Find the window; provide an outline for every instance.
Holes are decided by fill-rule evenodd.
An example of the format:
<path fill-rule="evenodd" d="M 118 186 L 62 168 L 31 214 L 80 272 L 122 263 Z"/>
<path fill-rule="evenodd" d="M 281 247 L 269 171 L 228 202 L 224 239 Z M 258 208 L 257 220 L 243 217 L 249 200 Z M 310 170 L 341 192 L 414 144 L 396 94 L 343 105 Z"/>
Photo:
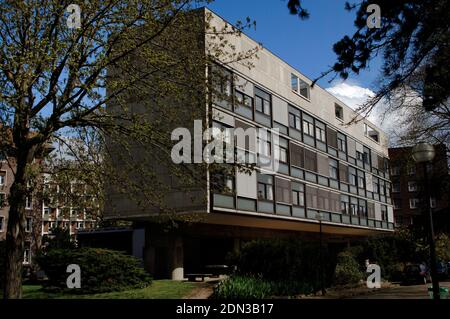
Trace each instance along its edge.
<path fill-rule="evenodd" d="M 365 123 L 364 124 L 364 130 L 365 136 L 375 141 L 375 142 L 379 142 L 379 135 L 378 131 L 377 131 L 373 128 Z"/>
<path fill-rule="evenodd" d="M 408 176 L 409 175 L 414 175 L 416 172 L 416 168 L 414 164 L 409 164 L 407 167 Z"/>
<path fill-rule="evenodd" d="M 343 134 L 339 133 L 338 132 L 337 138 L 338 150 L 345 153 L 346 151 L 346 145 L 345 136 Z"/>
<path fill-rule="evenodd" d="M 289 126 L 298 130 L 301 131 L 301 122 L 300 111 L 290 107 L 289 110 Z"/>
<path fill-rule="evenodd" d="M 409 200 L 409 204 L 411 209 L 415 209 L 418 208 L 419 204 L 419 199 L 417 198 L 412 198 L 410 199 Z"/>
<path fill-rule="evenodd" d="M 379 179 L 375 177 L 373 179 L 373 193 L 378 194 L 380 193 L 380 190 Z"/>
<path fill-rule="evenodd" d="M 305 206 L 305 202 L 304 185 L 302 184 L 296 183 L 292 183 L 292 204 L 295 206 L 300 206 L 304 207 Z"/>
<path fill-rule="evenodd" d="M 258 184 L 257 188 L 258 192 L 258 199 L 272 201 L 273 199 L 273 177 L 269 175 L 259 174 L 258 175 Z"/>
<path fill-rule="evenodd" d="M 0 186 L 4 186 L 6 183 L 6 172 L 4 171 L 0 171 Z"/>
<path fill-rule="evenodd" d="M 382 221 L 383 221 L 387 222 L 388 220 L 387 206 L 385 205 L 381 205 L 381 213 Z"/>
<path fill-rule="evenodd" d="M 31 232 L 32 230 L 32 219 L 31 217 L 27 217 L 26 220 L 25 232 Z"/>
<path fill-rule="evenodd" d="M 298 78 L 296 75 L 292 74 L 291 75 L 291 89 L 297 93 L 308 99 L 309 99 L 309 85 L 304 81 Z"/>
<path fill-rule="evenodd" d="M 214 121 L 213 122 L 212 126 L 213 128 L 212 135 L 215 139 L 220 140 L 225 143 L 231 145 L 233 144 L 233 132 L 232 128 L 225 125 L 221 123 Z M 218 129 L 219 130 L 221 131 L 219 133 Z"/>
<path fill-rule="evenodd" d="M 312 120 L 309 119 L 304 116 L 303 121 L 303 133 L 310 136 L 314 136 L 314 126 Z"/>
<path fill-rule="evenodd" d="M 364 173 L 362 171 L 358 171 L 358 187 L 361 188 L 365 188 L 365 180 Z"/>
<path fill-rule="evenodd" d="M 397 193 L 400 192 L 401 188 L 400 187 L 400 183 L 398 182 L 396 182 L 392 184 L 392 191 L 393 193 Z"/>
<path fill-rule="evenodd" d="M 285 139 L 281 137 L 279 139 L 279 145 L 277 145 L 277 160 L 282 163 L 287 163 L 288 161 L 288 141 Z"/>
<path fill-rule="evenodd" d="M 396 176 L 400 175 L 400 168 L 397 166 L 392 166 L 390 170 L 392 176 Z"/>
<path fill-rule="evenodd" d="M 418 189 L 417 183 L 414 181 L 409 181 L 408 184 L 408 191 L 411 192 L 416 192 Z"/>
<path fill-rule="evenodd" d="M 358 215 L 361 217 L 367 217 L 367 202 L 364 200 L 359 199 L 358 202 Z"/>
<path fill-rule="evenodd" d="M 362 153 L 358 151 L 356 151 L 357 159 L 358 160 L 363 161 L 364 157 L 363 158 L 363 153 Z"/>
<path fill-rule="evenodd" d="M 31 251 L 29 245 L 30 244 L 28 244 L 24 251 L 24 255 L 23 262 L 25 264 L 29 264 L 31 261 Z"/>
<path fill-rule="evenodd" d="M 305 162 L 304 168 L 311 171 L 317 172 L 317 154 L 314 152 L 304 148 Z"/>
<path fill-rule="evenodd" d="M 348 171 L 349 173 L 349 183 L 354 186 L 357 186 L 357 180 L 356 169 L 352 167 L 349 167 Z"/>
<path fill-rule="evenodd" d="M 220 172 L 216 172 L 211 175 L 211 185 L 214 191 L 215 192 L 223 194 L 227 194 L 229 195 L 234 193 L 235 187 L 234 176 L 224 171 Z"/>
<path fill-rule="evenodd" d="M 4 223 L 4 219 L 5 220 L 4 216 L 0 216 L 0 232 L 3 232 L 4 225 L 3 227 Z"/>
<path fill-rule="evenodd" d="M 330 178 L 337 180 L 338 178 L 338 164 L 337 160 L 331 159 L 330 157 L 329 162 L 329 174 Z"/>
<path fill-rule="evenodd" d="M 432 197 L 430 199 L 430 207 L 432 208 L 436 208 L 436 198 Z"/>
<path fill-rule="evenodd" d="M 241 106 L 253 109 L 253 98 L 237 90 L 235 90 L 235 101 L 237 105 L 237 106 Z"/>
<path fill-rule="evenodd" d="M 279 178 L 275 178 L 275 191 L 276 201 L 279 202 L 289 203 L 289 205 L 292 201 L 291 197 L 292 197 L 291 181 Z"/>
<path fill-rule="evenodd" d="M 267 132 L 267 134 L 265 137 L 264 134 L 258 134 L 257 137 L 257 141 L 258 153 L 261 155 L 268 157 L 272 154 L 271 151 L 271 136 L 270 132 Z"/>
<path fill-rule="evenodd" d="M 350 213 L 350 209 L 349 198 L 347 195 L 342 195 L 340 196 L 341 200 L 341 213 L 344 214 L 348 214 Z"/>
<path fill-rule="evenodd" d="M 396 209 L 401 209 L 401 199 L 394 199 L 393 204 L 393 208 Z"/>
<path fill-rule="evenodd" d="M 332 148 L 337 149 L 338 148 L 337 133 L 336 131 L 327 126 L 326 128 L 327 138 L 327 145 L 330 147 L 334 147 Z"/>
<path fill-rule="evenodd" d="M 325 143 L 326 141 L 326 139 L 325 134 L 326 136 L 325 129 L 325 125 L 321 123 L 316 121 L 316 138 L 317 140 Z"/>
<path fill-rule="evenodd" d="M 291 155 L 290 159 L 291 165 L 294 165 L 300 167 L 304 167 L 304 148 L 294 143 L 290 143 L 290 147 Z"/>
<path fill-rule="evenodd" d="M 5 207 L 6 205 L 6 194 L 2 193 L 0 193 L 0 208 Z"/>
<path fill-rule="evenodd" d="M 343 120 L 344 119 L 343 108 L 343 107 L 337 104 L 335 104 L 335 117 L 340 120 Z"/>
<path fill-rule="evenodd" d="M 351 197 L 350 200 L 350 214 L 354 216 L 357 216 L 358 214 L 357 199 L 353 197 Z"/>
<path fill-rule="evenodd" d="M 25 208 L 28 209 L 32 209 L 32 200 L 31 196 L 27 196 L 26 199 Z"/>
<path fill-rule="evenodd" d="M 255 88 L 255 110 L 268 116 L 272 115 L 271 114 L 271 95 L 257 88 Z"/>
<path fill-rule="evenodd" d="M 339 163 L 339 173 L 340 181 L 346 183 L 348 183 L 348 175 L 349 177 L 348 170 L 348 166 L 345 165 L 341 163 Z"/>

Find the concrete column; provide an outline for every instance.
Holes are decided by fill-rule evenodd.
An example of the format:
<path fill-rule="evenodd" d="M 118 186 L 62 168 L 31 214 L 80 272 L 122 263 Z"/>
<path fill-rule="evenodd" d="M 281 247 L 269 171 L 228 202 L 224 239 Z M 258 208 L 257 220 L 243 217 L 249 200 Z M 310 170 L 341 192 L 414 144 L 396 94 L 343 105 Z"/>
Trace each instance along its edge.
<path fill-rule="evenodd" d="M 183 244 L 183 240 L 181 236 L 176 236 L 176 235 L 172 237 L 174 238 L 170 238 L 171 244 L 169 247 L 169 258 L 171 262 L 170 268 L 172 280 L 184 280 L 184 272 L 183 261 L 184 257 Z"/>
<path fill-rule="evenodd" d="M 150 225 L 145 228 L 144 268 L 156 278 L 170 278 L 173 280 L 184 280 L 184 265 L 183 236 L 179 233 L 173 232 L 165 233 L 159 229 L 158 225 Z"/>

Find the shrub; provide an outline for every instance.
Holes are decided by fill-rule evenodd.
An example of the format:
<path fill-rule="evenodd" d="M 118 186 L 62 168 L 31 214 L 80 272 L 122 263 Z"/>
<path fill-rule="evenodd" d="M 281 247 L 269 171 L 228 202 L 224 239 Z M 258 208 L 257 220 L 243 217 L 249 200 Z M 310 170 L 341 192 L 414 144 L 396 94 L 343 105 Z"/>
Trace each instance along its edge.
<path fill-rule="evenodd" d="M 37 256 L 36 261 L 45 272 L 48 277 L 48 281 L 45 286 L 46 290 L 61 291 L 67 291 L 75 293 L 96 293 L 146 287 L 151 283 L 151 279 L 147 273 L 140 267 L 139 262 L 136 258 L 114 250 L 91 248 L 83 248 L 74 250 L 62 249 L 52 249 L 48 253 Z M 68 265 L 75 264 L 80 265 L 81 273 L 81 289 L 68 289 L 66 285 L 66 280 L 69 275 L 66 271 Z"/>
<path fill-rule="evenodd" d="M 215 287 L 214 291 L 213 298 L 220 299 L 261 299 L 268 298 L 271 294 L 271 290 L 270 283 L 260 278 L 241 276 L 232 276 L 222 281 Z"/>
<path fill-rule="evenodd" d="M 345 251 L 339 254 L 334 277 L 334 284 L 339 285 L 358 284 L 363 278 L 363 274 L 360 269 L 358 263 L 351 252 Z"/>
<path fill-rule="evenodd" d="M 301 293 L 309 293 L 313 292 L 312 285 L 307 284 L 296 281 L 270 281 L 255 277 L 247 276 L 232 276 L 219 283 L 214 290 L 213 298 L 218 299 L 261 299 L 268 298 L 272 296 L 292 296 Z"/>
<path fill-rule="evenodd" d="M 256 240 L 246 243 L 238 254 L 234 256 L 233 262 L 237 267 L 237 274 L 243 276 L 261 278 L 271 283 L 272 291 L 274 295 L 292 295 L 313 292 L 320 289 L 321 285 L 321 265 L 318 253 L 320 249 L 318 243 L 306 243 L 297 239 L 296 238 L 286 239 Z M 325 285 L 329 284 L 334 270 L 334 262 L 329 253 L 323 247 L 323 260 L 322 265 L 325 278 Z"/>

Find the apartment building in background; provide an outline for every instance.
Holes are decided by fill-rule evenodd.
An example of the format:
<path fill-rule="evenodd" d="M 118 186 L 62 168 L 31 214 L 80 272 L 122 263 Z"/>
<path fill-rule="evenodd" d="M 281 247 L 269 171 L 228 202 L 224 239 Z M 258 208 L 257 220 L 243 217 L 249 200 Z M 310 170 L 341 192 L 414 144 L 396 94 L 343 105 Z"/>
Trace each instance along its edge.
<path fill-rule="evenodd" d="M 25 209 L 26 218 L 25 233 L 24 265 L 30 265 L 32 261 L 32 257 L 37 250 L 41 247 L 42 234 L 41 230 L 42 216 L 42 211 L 39 207 L 39 201 L 35 196 L 31 195 L 26 198 Z M 14 180 L 15 162 L 15 158 L 10 156 L 4 152 L 0 152 L 0 240 L 6 240 L 7 226 L 9 214 L 9 210 L 8 197 L 10 193 L 10 189 Z M 42 158 L 38 158 L 34 161 L 39 165 L 43 165 Z"/>
<path fill-rule="evenodd" d="M 52 230 L 56 228 L 68 229 L 73 239 L 76 239 L 76 234 L 79 229 L 89 229 L 95 227 L 98 219 L 98 212 L 89 215 L 89 211 L 77 209 L 75 206 L 62 206 L 61 202 L 55 201 L 50 204 L 43 200 L 41 194 L 41 188 L 43 185 L 50 186 L 48 176 L 39 180 L 36 187 L 27 198 L 25 206 L 26 218 L 25 233 L 26 231 L 24 258 L 24 264 L 27 265 L 31 264 L 33 255 L 41 248 L 42 243 L 42 239 L 44 235 L 52 236 Z M 4 152 L 0 152 L 0 240 L 6 240 L 7 225 L 9 212 L 8 198 L 11 186 L 14 180 L 15 160 L 13 157 L 6 157 Z M 45 165 L 41 157 L 35 160 L 40 165 Z M 54 185 L 55 196 L 64 194 L 58 194 L 58 187 Z M 51 147 L 46 150 L 51 152 Z M 93 210 L 97 208 L 93 205 Z"/>
<path fill-rule="evenodd" d="M 416 164 L 412 159 L 411 155 L 412 147 L 401 147 L 397 148 L 389 148 L 390 165 L 392 185 L 392 198 L 395 215 L 395 227 L 410 226 L 422 221 L 425 208 L 424 201 L 425 194 L 424 189 L 424 166 Z M 433 162 L 426 165 L 428 180 L 428 189 L 430 197 L 430 205 L 433 212 L 434 223 L 436 230 L 443 230 L 450 233 L 450 215 L 449 204 L 450 184 L 448 160 L 447 150 L 444 144 L 434 145 L 436 154 Z"/>
<path fill-rule="evenodd" d="M 69 185 L 62 186 L 54 182 L 49 174 L 44 174 L 44 194 L 46 194 L 40 204 L 40 208 L 42 212 L 42 235 L 52 236 L 53 229 L 63 229 L 68 231 L 73 240 L 76 240 L 76 235 L 79 230 L 88 230 L 96 227 L 100 213 L 100 209 L 95 195 L 86 183 L 78 182 L 76 180 L 70 181 Z"/>
<path fill-rule="evenodd" d="M 310 240 L 318 240 L 320 225 L 327 245 L 348 244 L 351 240 L 393 232 L 394 224 L 386 133 L 365 118 L 349 126 L 344 125 L 356 115 L 351 108 L 311 80 L 267 49 L 261 49 L 250 70 L 240 63 L 212 63 L 208 69 L 209 76 L 222 75 L 217 89 L 228 99 L 212 96 L 204 115 L 205 119 L 211 114 L 210 125 L 219 128 L 266 128 L 270 132 L 265 140 L 250 136 L 248 141 L 241 143 L 231 138 L 230 143 L 234 143 L 238 153 L 258 159 L 274 156 L 278 162 L 276 171 L 258 164 L 255 170 L 250 174 L 237 170 L 232 174 L 211 174 L 207 171 L 204 187 L 195 193 L 207 199 L 205 204 L 193 206 L 186 193 L 174 191 L 170 195 L 170 201 L 180 214 L 202 214 L 200 221 L 183 224 L 175 232 L 164 232 L 154 220 L 158 212 L 137 210 L 128 200 L 114 192 L 109 203 L 116 209 L 106 209 L 104 218 L 133 220 L 145 229 L 144 265 L 156 277 L 169 277 L 181 280 L 186 273 L 198 272 L 206 265 L 223 264 L 227 253 L 240 247 L 244 241 L 262 237 L 271 238 L 295 235 Z M 257 42 L 244 35 L 224 35 L 238 50 L 258 46 Z M 227 22 L 207 9 L 198 10 L 198 18 L 211 17 L 208 24 L 220 30 Z M 205 45 L 219 40 L 203 34 Z M 217 189 L 210 184 L 212 180 L 220 182 L 227 187 Z"/>

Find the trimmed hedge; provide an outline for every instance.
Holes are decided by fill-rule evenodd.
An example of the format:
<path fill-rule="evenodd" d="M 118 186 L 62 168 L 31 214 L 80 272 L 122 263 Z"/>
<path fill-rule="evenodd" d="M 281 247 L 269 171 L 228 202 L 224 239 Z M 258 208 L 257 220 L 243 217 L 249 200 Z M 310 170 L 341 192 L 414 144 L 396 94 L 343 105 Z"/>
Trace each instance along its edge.
<path fill-rule="evenodd" d="M 141 267 L 138 259 L 118 251 L 95 248 L 83 248 L 74 250 L 66 249 L 53 249 L 46 253 L 36 257 L 36 261 L 45 272 L 48 278 L 48 282 L 44 285 L 46 290 L 57 291 L 62 291 L 76 293 L 96 293 L 116 291 L 139 288 L 143 288 L 151 284 L 151 277 Z M 80 266 L 81 272 L 81 289 L 68 289 L 66 283 L 67 277 L 71 274 L 66 272 L 67 266 L 71 264 L 76 264 Z"/>

